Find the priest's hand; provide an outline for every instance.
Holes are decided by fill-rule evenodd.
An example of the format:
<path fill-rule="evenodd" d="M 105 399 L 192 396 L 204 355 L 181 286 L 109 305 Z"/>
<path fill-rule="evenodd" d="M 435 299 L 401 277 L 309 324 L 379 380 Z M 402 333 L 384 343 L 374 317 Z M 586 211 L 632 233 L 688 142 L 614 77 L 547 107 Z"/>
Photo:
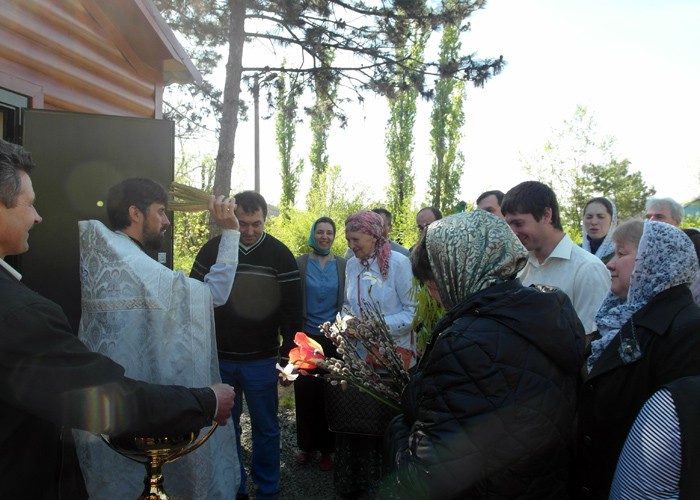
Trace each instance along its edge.
<path fill-rule="evenodd" d="M 221 195 L 216 197 L 211 194 L 209 202 L 209 210 L 216 223 L 224 229 L 230 229 L 239 230 L 239 223 L 235 213 L 236 205 L 235 198 L 227 198 Z"/>
<path fill-rule="evenodd" d="M 217 401 L 217 410 L 214 419 L 219 425 L 226 425 L 231 415 L 231 411 L 234 405 L 235 399 L 235 391 L 231 385 L 219 383 L 211 386 L 211 388 L 215 393 Z"/>

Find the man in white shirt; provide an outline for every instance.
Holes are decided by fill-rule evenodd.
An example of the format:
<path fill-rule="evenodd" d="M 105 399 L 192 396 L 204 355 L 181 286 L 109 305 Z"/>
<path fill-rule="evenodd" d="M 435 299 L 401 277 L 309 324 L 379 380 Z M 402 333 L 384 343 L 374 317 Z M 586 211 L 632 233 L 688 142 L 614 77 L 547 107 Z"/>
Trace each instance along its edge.
<path fill-rule="evenodd" d="M 524 285 L 539 284 L 554 286 L 565 292 L 570 299 L 584 327 L 586 334 L 596 331 L 595 315 L 610 287 L 610 274 L 599 258 L 577 246 L 563 231 L 560 220 L 558 203 L 555 194 L 550 187 L 535 181 L 526 181 L 514 187 L 506 193 L 501 208 L 507 222 L 529 252 L 528 262 L 519 276 Z"/>

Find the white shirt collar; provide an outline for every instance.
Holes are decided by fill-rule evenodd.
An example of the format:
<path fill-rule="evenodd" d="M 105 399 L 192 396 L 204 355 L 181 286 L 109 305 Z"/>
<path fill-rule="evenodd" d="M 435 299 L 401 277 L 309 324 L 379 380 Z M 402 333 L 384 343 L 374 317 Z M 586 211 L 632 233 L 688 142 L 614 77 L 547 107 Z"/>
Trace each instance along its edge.
<path fill-rule="evenodd" d="M 6 263 L 4 259 L 0 259 L 0 265 L 4 268 L 13 276 L 19 281 L 22 277 L 23 276 L 8 264 Z"/>

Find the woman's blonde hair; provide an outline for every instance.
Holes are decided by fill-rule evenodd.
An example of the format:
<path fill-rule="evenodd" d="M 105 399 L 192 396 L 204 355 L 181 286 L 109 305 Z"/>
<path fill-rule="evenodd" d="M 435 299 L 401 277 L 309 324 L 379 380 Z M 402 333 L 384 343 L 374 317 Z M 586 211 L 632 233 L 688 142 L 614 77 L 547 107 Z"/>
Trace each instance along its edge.
<path fill-rule="evenodd" d="M 644 221 L 639 218 L 635 218 L 631 219 L 628 219 L 617 227 L 613 234 L 613 240 L 616 244 L 623 243 L 630 243 L 638 247 L 644 230 Z"/>

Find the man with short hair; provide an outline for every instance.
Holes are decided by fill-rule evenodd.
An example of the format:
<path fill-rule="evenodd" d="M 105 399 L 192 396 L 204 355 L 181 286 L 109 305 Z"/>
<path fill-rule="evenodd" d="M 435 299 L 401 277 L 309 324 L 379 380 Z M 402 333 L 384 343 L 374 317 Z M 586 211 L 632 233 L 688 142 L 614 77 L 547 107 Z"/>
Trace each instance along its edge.
<path fill-rule="evenodd" d="M 383 221 L 383 226 L 384 236 L 389 242 L 391 246 L 392 251 L 396 251 L 404 255 L 408 256 L 409 254 L 408 249 L 399 244 L 394 241 L 389 239 L 388 236 L 392 230 L 392 214 L 387 209 L 379 207 L 371 210 L 373 212 L 378 214 L 382 217 Z"/>
<path fill-rule="evenodd" d="M 501 205 L 504 197 L 504 193 L 498 190 L 491 190 L 483 193 L 476 199 L 477 208 L 494 214 L 504 219 L 504 217 L 501 211 Z"/>
<path fill-rule="evenodd" d="M 168 196 L 164 187 L 150 179 L 134 177 L 123 180 L 109 189 L 105 209 L 114 232 L 97 220 L 79 221 L 82 310 L 78 337 L 91 349 L 125 366 L 127 376 L 154 383 L 174 383 L 191 386 L 220 382 L 214 325 L 213 307 L 226 303 L 233 283 L 238 259 L 239 232 L 233 200 L 211 196 L 209 202 L 210 214 L 223 230 L 218 259 L 203 282 L 188 277 L 181 271 L 172 271 L 149 256 L 144 250 L 159 250 L 170 222 L 166 213 Z M 239 465 L 233 443 L 236 438 L 234 429 L 228 427 L 216 431 L 207 444 L 169 465 L 167 487 L 169 494 L 179 498 L 232 498 L 239 485 Z M 129 498 L 143 482 L 143 467 L 136 462 L 124 460 L 99 439 L 87 433 L 76 432 L 77 449 L 90 498 Z"/>
<path fill-rule="evenodd" d="M 420 209 L 416 215 L 416 225 L 420 236 L 425 232 L 429 224 L 437 220 L 442 219 L 442 214 L 440 210 L 435 207 L 429 206 Z"/>
<path fill-rule="evenodd" d="M 236 401 L 239 406 L 234 413 L 234 422 L 238 438 L 238 454 L 241 459 L 240 433 L 241 398 L 245 397 L 251 420 L 253 445 L 251 465 L 251 476 L 257 487 L 255 495 L 257 499 L 277 499 L 280 492 L 280 429 L 278 417 L 277 364 L 279 358 L 288 356 L 296 332 L 302 329 L 302 309 L 300 276 L 294 256 L 282 242 L 265 232 L 267 202 L 258 192 L 245 191 L 235 196 L 237 207 L 235 212 L 240 225 L 239 262 L 232 290 L 226 303 L 215 309 L 215 317 L 219 362 L 222 379 L 233 385 L 237 392 Z M 220 237 L 216 237 L 204 245 L 196 257 L 191 273 L 194 278 L 203 279 L 216 261 Z M 241 485 L 238 491 L 238 498 L 247 498 L 248 494 L 244 467 L 241 461 Z M 283 343 L 280 349 L 280 335 Z"/>
<path fill-rule="evenodd" d="M 645 218 L 648 220 L 663 222 L 679 227 L 684 217 L 684 209 L 681 204 L 670 198 L 649 198 L 646 203 L 646 211 Z"/>
<path fill-rule="evenodd" d="M 519 276 L 524 285 L 541 284 L 557 287 L 568 295 L 584 327 L 586 334 L 596 331 L 595 318 L 598 309 L 610 288 L 610 274 L 600 259 L 578 246 L 563 232 L 556 195 L 549 186 L 535 181 L 526 181 L 514 187 L 506 193 L 501 208 L 506 221 L 529 252 L 528 262 Z"/>
<path fill-rule="evenodd" d="M 7 256 L 25 253 L 28 249 L 28 231 L 42 221 L 34 206 L 34 192 L 29 175 L 34 167 L 30 154 L 20 146 L 0 140 L 0 395 L 0 498 L 82 499 L 87 497 L 70 436 L 70 428 L 84 429 L 96 434 L 125 434 L 147 436 L 181 435 L 196 431 L 211 424 L 212 419 L 225 426 L 234 400 L 233 390 L 229 385 L 215 384 L 208 388 L 190 389 L 180 386 L 159 386 L 124 377 L 124 368 L 105 356 L 89 351 L 72 332 L 67 318 L 59 306 L 29 289 L 21 283 L 21 275 L 4 261 Z"/>

